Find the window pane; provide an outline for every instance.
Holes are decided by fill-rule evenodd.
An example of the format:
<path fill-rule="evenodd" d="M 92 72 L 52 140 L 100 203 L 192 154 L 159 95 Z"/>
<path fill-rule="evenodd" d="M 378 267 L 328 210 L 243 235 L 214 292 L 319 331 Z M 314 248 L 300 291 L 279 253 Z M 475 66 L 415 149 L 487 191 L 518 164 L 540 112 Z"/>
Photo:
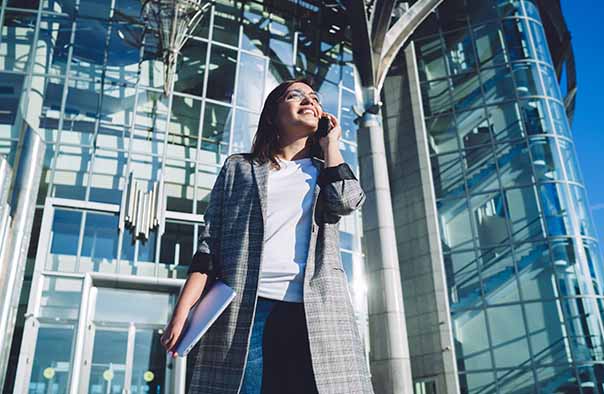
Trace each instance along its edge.
<path fill-rule="evenodd" d="M 86 217 L 84 231 L 84 236 L 81 255 L 83 257 L 89 257 L 94 260 L 114 260 L 117 256 L 118 220 L 118 216 L 112 215 L 102 214 L 87 212 Z"/>
<path fill-rule="evenodd" d="M 252 142 L 257 130 L 259 119 L 259 115 L 257 114 L 242 110 L 236 110 L 233 141 L 233 145 L 231 148 L 231 153 L 248 152 L 251 150 Z"/>
<path fill-rule="evenodd" d="M 454 327 L 455 353 L 457 358 L 458 368 L 462 371 L 481 370 L 493 368 L 491 360 L 490 347 L 487 333 L 486 320 L 484 312 L 480 310 L 460 314 L 459 318 L 454 317 Z"/>
<path fill-rule="evenodd" d="M 30 392 L 40 393 L 55 392 L 67 392 L 69 384 L 69 376 L 71 368 L 71 354 L 74 332 L 74 326 L 67 324 L 59 326 L 45 324 L 39 328 L 31 374 L 29 385 Z M 45 378 L 45 374 L 53 374 L 52 379 Z"/>
<path fill-rule="evenodd" d="M 506 63 L 506 58 L 500 34 L 502 34 L 498 23 L 492 23 L 480 26 L 474 28 L 475 40 L 479 63 L 481 67 L 487 67 Z M 481 5 L 478 7 L 489 7 L 491 6 L 490 2 L 476 1 Z"/>
<path fill-rule="evenodd" d="M 212 46 L 211 53 L 208 82 L 206 97 L 209 98 L 230 103 L 234 93 L 234 89 L 237 55 L 235 50 L 224 48 L 217 46 Z"/>
<path fill-rule="evenodd" d="M 497 368 L 510 368 L 530 363 L 526 333 L 523 322 L 523 317 L 520 305 L 509 305 L 489 308 L 487 313 L 491 332 L 491 336 L 492 346 L 497 350 L 493 352 Z"/>
<path fill-rule="evenodd" d="M 167 221 L 165 225 L 165 231 L 161 239 L 160 256 L 160 263 L 167 264 L 166 273 L 176 268 L 176 277 L 186 277 L 186 272 L 193 256 L 194 226 L 193 224 L 174 222 Z"/>
<path fill-rule="evenodd" d="M 240 15 L 239 7 L 240 3 L 230 0 L 221 0 L 216 2 L 214 9 L 214 21 L 213 40 L 225 43 L 234 46 L 238 46 L 239 26 L 239 13 Z"/>
<path fill-rule="evenodd" d="M 82 216 L 82 212 L 56 209 L 51 230 L 52 234 L 51 248 L 50 251 L 51 254 L 76 256 L 81 222 Z"/>
<path fill-rule="evenodd" d="M 230 107 L 210 103 L 206 103 L 206 104 L 202 129 L 203 131 L 202 149 L 217 153 L 218 154 L 224 154 L 228 153 L 231 123 L 232 111 Z"/>
<path fill-rule="evenodd" d="M 265 59 L 260 57 L 255 56 L 244 53 L 240 54 L 238 85 L 237 92 L 237 105 L 245 107 L 255 111 L 260 112 L 263 102 L 264 95 L 263 93 L 265 68 Z"/>
<path fill-rule="evenodd" d="M 524 137 L 524 126 L 520 108 L 517 103 L 503 103 L 495 106 L 490 106 L 486 108 L 488 118 L 493 131 L 494 138 L 498 141 L 502 141 L 518 139 Z"/>
<path fill-rule="evenodd" d="M 202 97 L 204 80 L 206 70 L 207 44 L 201 41 L 193 39 L 189 39 L 182 48 L 177 70 L 175 74 L 174 91 L 183 92 Z M 208 18 L 208 14 L 204 18 Z"/>
<path fill-rule="evenodd" d="M 510 218 L 509 217 L 512 234 L 512 239 L 516 241 L 523 241 L 529 239 L 542 238 L 543 234 L 541 218 L 537 201 L 536 192 L 533 187 L 506 190 L 505 195 Z"/>

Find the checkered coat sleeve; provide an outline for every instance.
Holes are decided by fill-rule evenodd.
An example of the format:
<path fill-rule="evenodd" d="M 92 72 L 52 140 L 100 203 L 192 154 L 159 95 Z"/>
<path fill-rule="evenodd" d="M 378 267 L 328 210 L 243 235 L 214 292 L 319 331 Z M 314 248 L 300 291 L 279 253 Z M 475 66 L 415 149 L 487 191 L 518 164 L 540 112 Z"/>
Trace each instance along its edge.
<path fill-rule="evenodd" d="M 192 264 L 192 270 L 204 271 L 209 267 L 238 293 L 232 303 L 203 337 L 194 351 L 190 353 L 188 365 L 192 373 L 188 394 L 237 394 L 241 386 L 256 304 L 257 289 L 263 246 L 264 219 L 266 214 L 268 163 L 259 164 L 244 153 L 228 157 L 211 192 L 210 201 L 204 217 L 206 227 L 200 235 L 199 246 Z M 320 394 L 373 394 L 365 353 L 355 320 L 346 276 L 340 259 L 338 222 L 341 216 L 348 214 L 362 205 L 365 195 L 347 164 L 325 169 L 321 160 L 313 158 L 313 163 L 321 170 L 314 194 L 313 221 L 304 281 L 304 302 L 312 361 L 317 387 Z"/>

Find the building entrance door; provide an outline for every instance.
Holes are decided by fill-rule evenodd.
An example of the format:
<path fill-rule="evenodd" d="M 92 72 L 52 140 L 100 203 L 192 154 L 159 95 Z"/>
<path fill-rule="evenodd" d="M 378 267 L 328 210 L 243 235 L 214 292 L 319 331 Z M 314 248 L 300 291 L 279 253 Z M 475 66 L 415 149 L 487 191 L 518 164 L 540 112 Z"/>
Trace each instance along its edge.
<path fill-rule="evenodd" d="M 87 325 L 83 349 L 80 388 L 87 387 L 86 393 L 111 394 L 163 394 L 169 392 L 167 383 L 172 380 L 168 366 L 166 353 L 159 342 L 171 308 L 173 295 L 137 289 L 128 289 L 91 286 L 88 304 L 88 316 L 92 317 Z"/>

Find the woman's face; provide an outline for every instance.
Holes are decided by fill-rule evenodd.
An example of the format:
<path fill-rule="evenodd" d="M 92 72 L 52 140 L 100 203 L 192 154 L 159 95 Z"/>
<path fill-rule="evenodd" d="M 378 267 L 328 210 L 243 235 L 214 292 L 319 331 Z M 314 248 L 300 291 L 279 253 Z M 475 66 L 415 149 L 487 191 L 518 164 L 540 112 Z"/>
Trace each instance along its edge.
<path fill-rule="evenodd" d="M 315 92 L 311 87 L 303 83 L 297 82 L 290 86 L 282 97 L 278 106 L 276 121 L 280 133 L 295 137 L 300 137 L 312 135 L 317 129 L 319 119 L 323 112 Z"/>

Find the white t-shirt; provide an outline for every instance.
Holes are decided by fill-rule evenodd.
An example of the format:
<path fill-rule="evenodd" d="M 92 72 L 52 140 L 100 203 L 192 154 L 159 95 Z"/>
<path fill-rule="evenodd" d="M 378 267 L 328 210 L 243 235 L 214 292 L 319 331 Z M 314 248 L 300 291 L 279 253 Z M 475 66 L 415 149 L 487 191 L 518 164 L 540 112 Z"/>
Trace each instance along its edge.
<path fill-rule="evenodd" d="M 264 248 L 257 296 L 290 302 L 302 302 L 304 272 L 308 251 L 312 221 L 312 212 L 313 196 L 318 174 L 318 170 L 313 164 L 310 158 L 298 159 L 300 160 L 289 161 L 278 159 L 281 166 L 280 170 L 270 170 L 268 178 L 267 208 L 264 232 Z"/>

